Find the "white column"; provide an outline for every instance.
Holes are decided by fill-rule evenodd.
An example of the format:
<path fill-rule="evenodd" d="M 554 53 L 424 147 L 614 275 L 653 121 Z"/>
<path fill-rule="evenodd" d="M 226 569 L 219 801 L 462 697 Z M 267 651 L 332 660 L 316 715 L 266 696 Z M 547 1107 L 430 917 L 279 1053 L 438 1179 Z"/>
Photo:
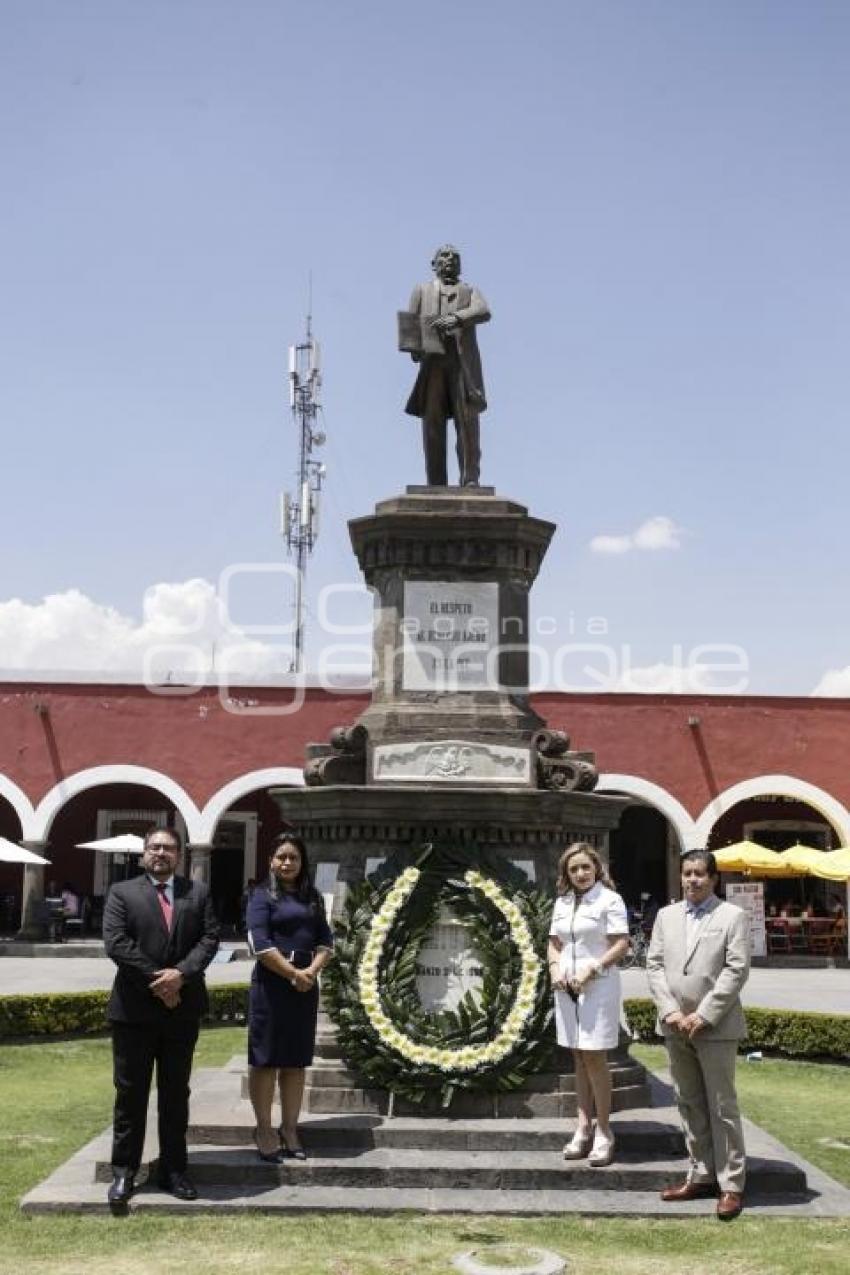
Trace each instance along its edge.
<path fill-rule="evenodd" d="M 44 866 L 36 864 L 25 864 L 23 874 L 21 925 L 16 937 L 23 941 L 37 941 L 45 937 L 44 928 L 39 919 L 40 906 L 45 898 L 44 879 Z M 20 845 L 46 858 L 47 843 L 35 841 L 21 841 Z"/>
<path fill-rule="evenodd" d="M 213 849 L 212 844 L 194 843 L 186 846 L 190 854 L 190 865 L 189 874 L 191 879 L 207 885 L 211 884 L 211 857 Z"/>
<path fill-rule="evenodd" d="M 683 849 L 680 845 L 678 837 L 672 824 L 668 819 L 667 828 L 667 897 L 662 903 L 667 903 L 678 900 L 681 896 L 681 856 Z"/>

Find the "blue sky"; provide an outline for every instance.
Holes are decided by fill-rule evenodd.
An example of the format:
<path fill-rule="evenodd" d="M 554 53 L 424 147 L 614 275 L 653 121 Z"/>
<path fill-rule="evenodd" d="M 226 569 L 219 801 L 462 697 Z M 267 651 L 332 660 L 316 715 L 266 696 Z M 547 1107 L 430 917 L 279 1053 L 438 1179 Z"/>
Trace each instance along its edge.
<path fill-rule="evenodd" d="M 554 617 L 557 642 L 581 640 L 590 617 L 605 617 L 608 641 L 639 667 L 669 666 L 675 649 L 722 641 L 744 648 L 751 692 L 809 694 L 832 669 L 831 690 L 850 694 L 850 598 L 846 587 L 850 300 L 850 8 L 839 0 L 674 2 L 391 2 L 166 0 L 4 0 L 0 7 L 0 142 L 5 194 L 0 206 L 0 415 L 5 443 L 0 576 L 0 667 L 92 666 L 174 620 L 186 581 L 216 582 L 230 564 L 279 562 L 278 490 L 291 485 L 296 456 L 286 388 L 286 347 L 301 336 L 312 269 L 314 325 L 324 350 L 327 483 L 322 532 L 308 579 L 313 608 L 322 587 L 358 580 L 344 523 L 423 476 L 416 422 L 402 414 L 412 367 L 395 349 L 395 316 L 443 240 L 462 247 L 464 276 L 484 290 L 494 318 L 479 334 L 491 407 L 483 419 L 484 480 L 559 526 L 533 597 L 535 615 Z M 239 620 L 287 620 L 283 583 L 267 575 L 241 598 Z M 594 537 L 631 535 L 655 517 L 668 520 L 661 547 L 599 553 Z M 341 605 L 340 618 L 363 619 L 364 599 Z M 315 620 L 309 634 L 313 661 L 325 641 Z"/>

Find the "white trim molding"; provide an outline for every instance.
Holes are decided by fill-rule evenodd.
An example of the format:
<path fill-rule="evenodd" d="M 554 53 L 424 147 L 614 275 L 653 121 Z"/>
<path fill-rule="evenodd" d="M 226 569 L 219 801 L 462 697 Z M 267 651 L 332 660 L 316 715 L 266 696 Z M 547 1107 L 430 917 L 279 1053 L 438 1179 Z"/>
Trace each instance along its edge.
<path fill-rule="evenodd" d="M 143 766 L 127 764 L 92 767 L 69 776 L 53 787 L 40 801 L 33 814 L 33 832 L 28 835 L 35 840 L 47 841 L 53 821 L 64 805 L 78 794 L 99 786 L 120 784 L 144 786 L 156 790 L 172 802 L 185 822 L 188 841 L 204 841 L 196 832 L 200 822 L 200 811 L 182 787 L 165 774 Z"/>
<path fill-rule="evenodd" d="M 640 777 L 626 774 L 605 773 L 600 775 L 595 791 L 600 793 L 605 792 L 622 794 L 635 797 L 655 808 L 665 816 L 676 834 L 682 851 L 694 844 L 695 827 L 694 820 L 681 802 L 659 785 Z"/>
<path fill-rule="evenodd" d="M 0 797 L 4 798 L 13 808 L 21 824 L 21 840 L 42 840 L 33 831 L 35 826 L 34 813 L 34 808 L 30 800 L 20 787 L 4 775 L 0 773 Z"/>
<path fill-rule="evenodd" d="M 303 769 L 292 767 L 273 767 L 249 772 L 230 781 L 217 791 L 207 802 L 199 814 L 199 831 L 189 840 L 212 844 L 217 824 L 222 815 L 236 802 L 251 792 L 272 787 L 304 787 Z"/>
<path fill-rule="evenodd" d="M 720 794 L 707 805 L 697 819 L 695 829 L 696 838 L 690 845 L 701 847 L 705 845 L 714 825 L 721 816 L 738 803 L 752 798 L 772 795 L 793 798 L 817 810 L 838 834 L 840 845 L 850 845 L 850 813 L 844 806 L 828 793 L 807 781 L 785 774 L 766 774 L 737 783 Z"/>

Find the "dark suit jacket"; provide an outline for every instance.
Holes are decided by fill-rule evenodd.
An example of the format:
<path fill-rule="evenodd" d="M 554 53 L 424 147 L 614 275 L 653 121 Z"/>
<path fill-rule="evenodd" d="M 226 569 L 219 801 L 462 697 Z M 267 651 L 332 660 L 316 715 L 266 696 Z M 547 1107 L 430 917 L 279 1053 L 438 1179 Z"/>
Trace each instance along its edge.
<path fill-rule="evenodd" d="M 456 287 L 457 299 L 447 312 L 456 315 L 461 323 L 456 337 L 466 401 L 479 413 L 487 408 L 481 361 L 474 325 L 490 320 L 490 312 L 486 301 L 477 288 L 459 281 Z M 440 288 L 436 280 L 414 287 L 409 307 L 410 312 L 426 316 L 440 315 Z M 426 384 L 436 356 L 425 356 L 422 360 L 414 387 L 405 409 L 407 414 L 422 417 L 424 413 Z M 446 340 L 456 340 L 450 336 Z"/>
<path fill-rule="evenodd" d="M 144 873 L 130 880 L 113 885 L 107 897 L 103 921 L 103 935 L 106 953 L 119 966 L 108 1006 L 109 1021 L 137 1023 L 158 1023 L 166 1019 L 171 1023 L 197 1021 L 208 1007 L 204 971 L 216 953 L 219 943 L 219 932 L 207 885 L 181 877 L 174 877 L 174 908 L 170 933 L 166 926 L 155 887 Z M 178 968 L 184 977 L 180 1005 L 169 1010 L 148 988 L 156 972 L 166 968 Z"/>

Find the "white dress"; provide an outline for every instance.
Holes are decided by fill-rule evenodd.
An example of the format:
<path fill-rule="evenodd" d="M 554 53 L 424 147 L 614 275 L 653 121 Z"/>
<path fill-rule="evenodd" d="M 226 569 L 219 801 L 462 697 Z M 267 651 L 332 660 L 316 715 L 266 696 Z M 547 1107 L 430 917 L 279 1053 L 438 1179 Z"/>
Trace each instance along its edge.
<path fill-rule="evenodd" d="M 610 938 L 628 935 L 628 923 L 625 905 L 620 895 L 598 882 L 576 902 L 572 892 L 557 898 L 549 933 L 561 942 L 560 972 L 569 978 L 580 974 L 594 961 L 599 961 L 608 949 Z M 615 966 L 588 980 L 576 1004 L 565 991 L 554 992 L 557 1039 L 560 1045 L 583 1050 L 605 1050 L 615 1048 L 618 1042 L 622 999 L 619 970 Z"/>

